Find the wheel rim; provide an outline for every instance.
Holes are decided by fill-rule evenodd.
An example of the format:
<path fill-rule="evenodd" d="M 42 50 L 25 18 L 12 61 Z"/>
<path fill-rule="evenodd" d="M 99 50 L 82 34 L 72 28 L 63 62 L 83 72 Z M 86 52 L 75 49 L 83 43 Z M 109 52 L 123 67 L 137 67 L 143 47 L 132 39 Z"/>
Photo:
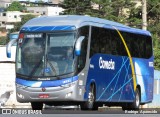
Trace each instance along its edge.
<path fill-rule="evenodd" d="M 139 107 L 140 100 L 139 99 L 139 94 L 137 92 L 136 99 L 136 107 Z"/>
<path fill-rule="evenodd" d="M 94 92 L 93 87 L 92 87 L 88 95 L 88 106 L 90 109 L 93 108 L 94 98 Z"/>

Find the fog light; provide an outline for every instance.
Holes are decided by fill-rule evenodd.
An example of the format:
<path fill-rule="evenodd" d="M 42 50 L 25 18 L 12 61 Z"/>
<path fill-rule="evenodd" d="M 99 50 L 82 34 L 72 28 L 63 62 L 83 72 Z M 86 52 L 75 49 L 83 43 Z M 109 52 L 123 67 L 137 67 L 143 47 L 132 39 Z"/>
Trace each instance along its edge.
<path fill-rule="evenodd" d="M 66 94 L 65 98 L 71 97 L 72 93 L 73 92 L 70 92 Z"/>

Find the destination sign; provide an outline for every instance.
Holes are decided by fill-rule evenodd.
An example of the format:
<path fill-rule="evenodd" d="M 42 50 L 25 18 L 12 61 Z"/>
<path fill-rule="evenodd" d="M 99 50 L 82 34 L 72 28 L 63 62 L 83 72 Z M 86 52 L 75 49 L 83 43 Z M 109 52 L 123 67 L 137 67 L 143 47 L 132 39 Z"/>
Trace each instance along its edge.
<path fill-rule="evenodd" d="M 25 38 L 42 38 L 43 36 L 43 34 L 41 33 L 33 33 L 35 34 L 31 33 L 33 34 L 25 34 Z"/>

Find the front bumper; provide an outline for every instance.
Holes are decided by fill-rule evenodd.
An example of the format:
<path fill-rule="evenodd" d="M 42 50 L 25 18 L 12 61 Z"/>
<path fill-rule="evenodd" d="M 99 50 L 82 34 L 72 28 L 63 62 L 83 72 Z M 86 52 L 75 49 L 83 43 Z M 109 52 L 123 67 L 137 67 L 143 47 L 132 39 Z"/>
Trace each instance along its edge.
<path fill-rule="evenodd" d="M 52 87 L 43 87 L 43 89 L 39 87 L 38 88 L 34 87 L 27 87 L 17 84 L 16 85 L 16 93 L 17 101 L 22 103 L 31 102 L 50 102 L 59 101 L 83 101 L 84 95 L 85 89 L 84 91 L 84 86 L 80 86 L 78 85 L 78 81 L 74 81 L 76 82 L 72 82 L 72 84 L 62 86 Z"/>

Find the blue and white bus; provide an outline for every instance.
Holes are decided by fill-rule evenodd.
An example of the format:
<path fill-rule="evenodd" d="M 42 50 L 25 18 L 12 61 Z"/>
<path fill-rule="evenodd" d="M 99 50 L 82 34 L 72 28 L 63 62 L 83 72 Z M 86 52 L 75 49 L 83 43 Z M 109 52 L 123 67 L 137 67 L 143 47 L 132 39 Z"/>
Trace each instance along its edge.
<path fill-rule="evenodd" d="M 122 106 L 123 109 L 138 109 L 140 105 L 151 102 L 153 98 L 153 77 L 154 71 L 153 60 L 154 60 L 152 48 L 152 41 L 150 32 L 143 30 L 133 28 L 114 22 L 102 19 L 86 16 L 80 16 L 68 15 L 66 16 L 40 17 L 32 19 L 23 25 L 19 33 L 19 39 L 10 41 L 7 47 L 7 54 L 9 58 L 11 56 L 10 49 L 11 45 L 15 42 L 17 43 L 16 62 L 16 93 L 17 101 L 22 103 L 31 102 L 32 109 L 43 109 L 43 104 L 52 105 L 81 105 L 81 109 L 97 110 L 99 105 L 100 107 L 103 103 L 109 106 Z"/>

